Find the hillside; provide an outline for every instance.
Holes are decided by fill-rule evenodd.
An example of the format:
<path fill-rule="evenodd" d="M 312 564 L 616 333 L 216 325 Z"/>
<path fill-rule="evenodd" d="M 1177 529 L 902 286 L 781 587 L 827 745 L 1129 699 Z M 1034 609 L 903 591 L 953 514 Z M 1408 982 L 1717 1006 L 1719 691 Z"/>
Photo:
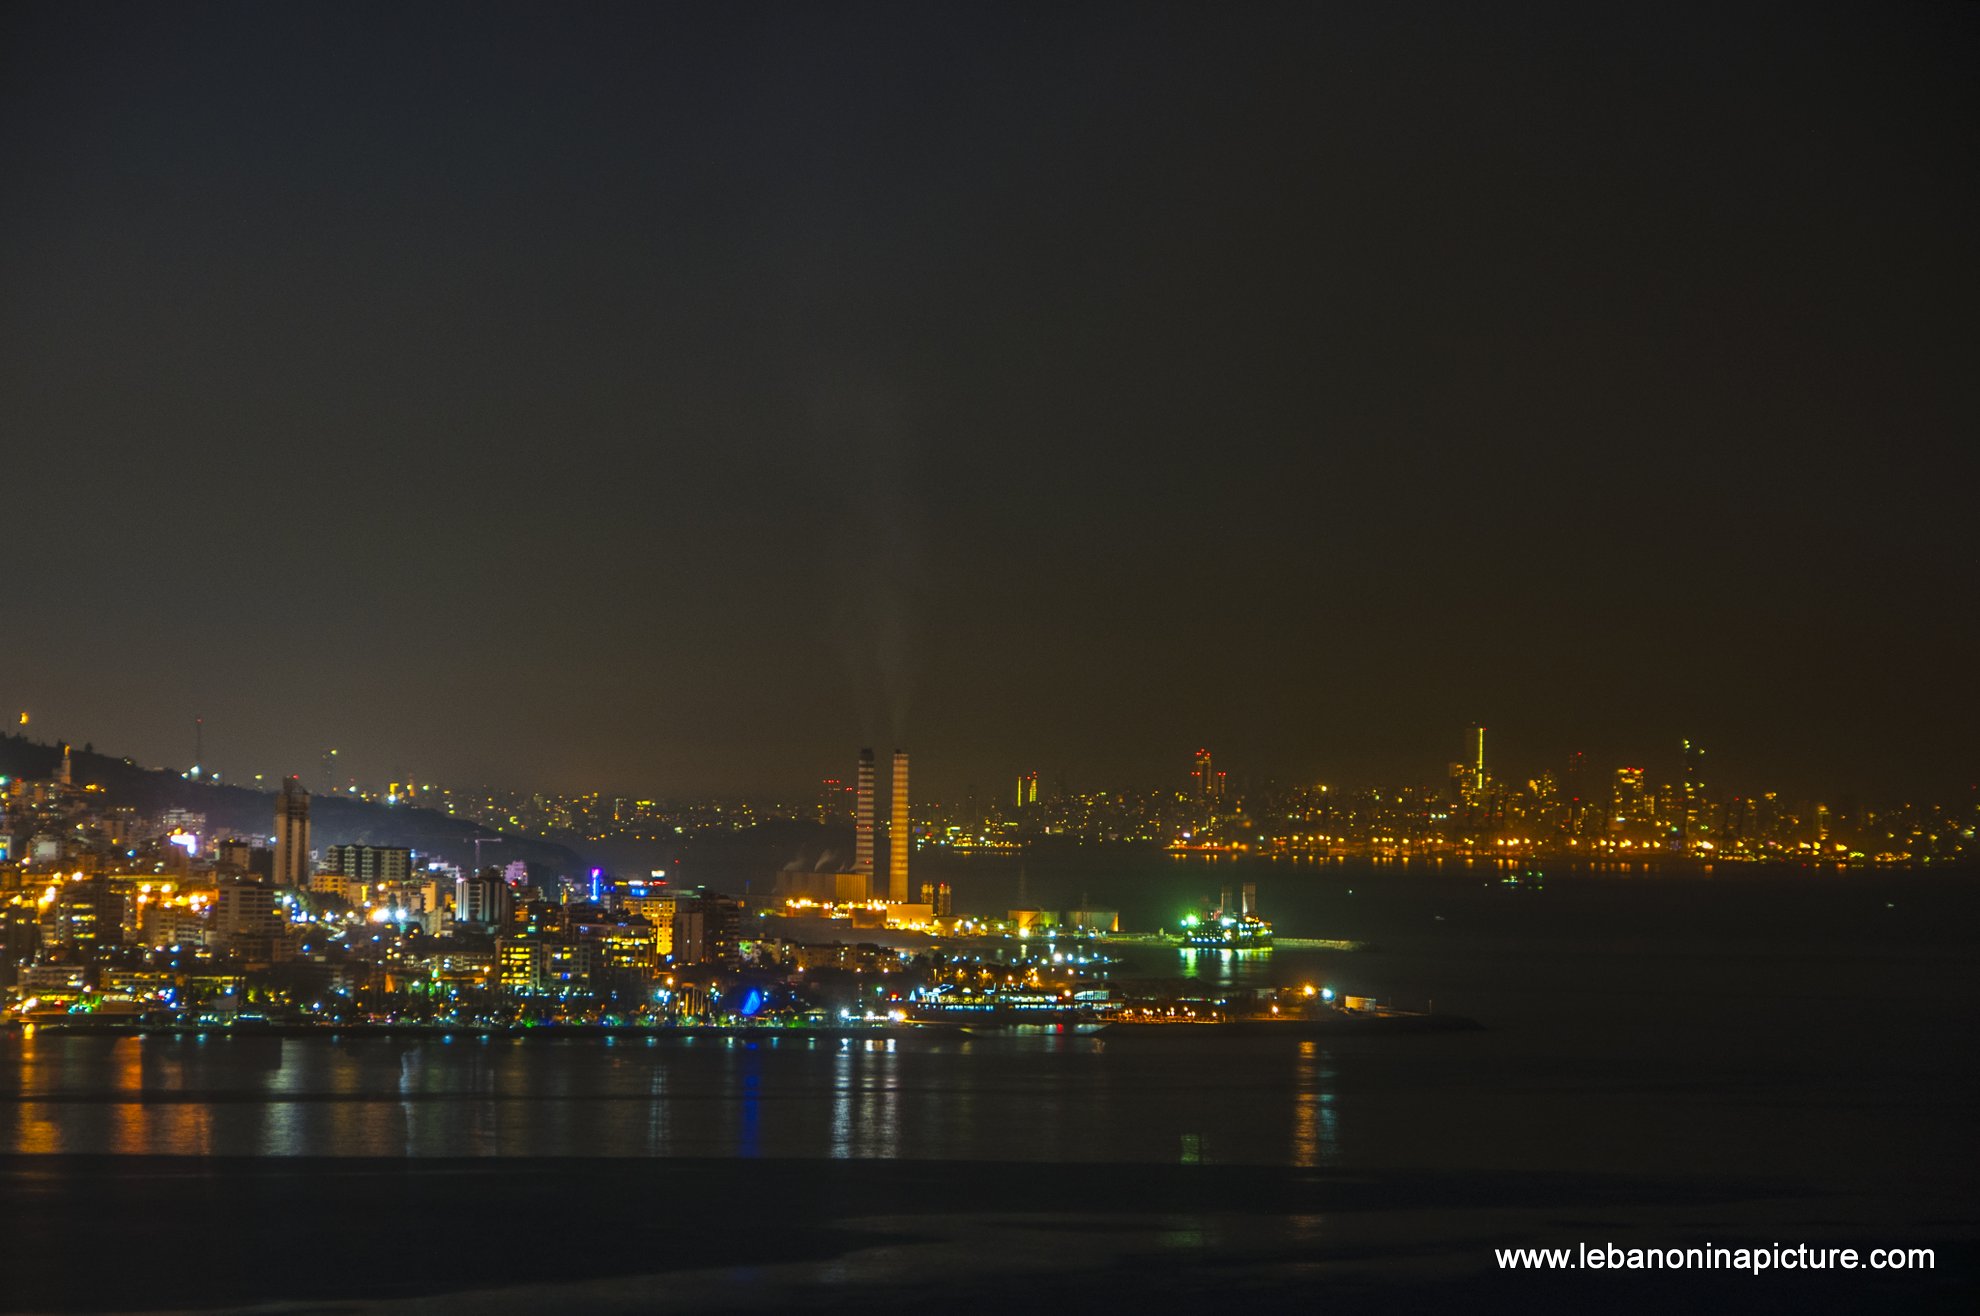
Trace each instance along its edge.
<path fill-rule="evenodd" d="M 233 785 L 187 781 L 174 770 L 145 768 L 129 760 L 76 748 L 72 752 L 73 777 L 78 785 L 101 785 L 108 803 L 153 815 L 178 806 L 205 814 L 214 835 L 269 836 L 274 812 L 274 794 Z M 316 848 L 354 843 L 410 846 L 426 855 L 463 865 L 473 862 L 473 838 L 498 836 L 493 829 L 428 810 L 378 804 L 343 797 L 313 795 L 311 808 L 312 842 Z M 577 852 L 555 842 L 506 835 L 501 846 L 483 846 L 484 862 L 523 860 L 555 874 L 579 874 L 589 865 Z M 19 735 L 0 736 L 0 775 L 44 779 L 54 774 L 60 757 L 59 744 L 43 744 Z"/>

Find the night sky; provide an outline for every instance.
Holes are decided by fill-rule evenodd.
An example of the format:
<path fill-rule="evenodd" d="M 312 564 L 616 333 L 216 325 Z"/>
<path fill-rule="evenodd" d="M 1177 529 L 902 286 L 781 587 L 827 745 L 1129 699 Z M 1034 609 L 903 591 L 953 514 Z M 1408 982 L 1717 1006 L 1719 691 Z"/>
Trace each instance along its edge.
<path fill-rule="evenodd" d="M 996 791 L 1020 768 L 1072 785 L 1180 782 L 1199 743 L 1250 779 L 1436 781 L 1480 719 L 1508 776 L 1554 766 L 1576 748 L 1602 763 L 1670 761 L 1680 735 L 1706 743 L 1726 786 L 1958 788 L 1980 771 L 1980 607 L 1975 588 L 1980 338 L 1980 6 L 1372 5 L 74 5 L 0 10 L 0 479 L 7 530 L 0 705 L 32 709 L 35 731 L 166 764 L 190 763 L 195 714 L 223 773 L 304 772 L 333 744 L 358 775 L 648 791 L 802 791 L 867 745 L 910 747 L 929 792 Z"/>

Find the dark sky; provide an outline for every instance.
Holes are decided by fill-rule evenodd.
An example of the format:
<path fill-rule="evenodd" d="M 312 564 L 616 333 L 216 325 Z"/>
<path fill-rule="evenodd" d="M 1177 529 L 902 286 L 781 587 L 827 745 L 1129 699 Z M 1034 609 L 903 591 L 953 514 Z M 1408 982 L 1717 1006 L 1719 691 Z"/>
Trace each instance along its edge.
<path fill-rule="evenodd" d="M 0 424 L 7 552 L 0 700 L 34 710 L 36 730 L 181 765 L 203 714 L 212 764 L 229 773 L 305 771 L 334 743 L 357 773 L 665 792 L 803 788 L 866 744 L 910 746 L 930 790 L 997 789 L 1020 767 L 1077 785 L 1180 779 L 1200 742 L 1234 772 L 1294 779 L 1434 780 L 1474 718 L 1491 724 L 1500 767 L 1529 773 L 1581 748 L 1603 762 L 1664 761 L 1685 734 L 1710 746 L 1729 785 L 1961 785 L 1980 769 L 1980 603 L 1976 603 L 1980 6 L 1348 5 L 74 5 L 0 10 Z"/>

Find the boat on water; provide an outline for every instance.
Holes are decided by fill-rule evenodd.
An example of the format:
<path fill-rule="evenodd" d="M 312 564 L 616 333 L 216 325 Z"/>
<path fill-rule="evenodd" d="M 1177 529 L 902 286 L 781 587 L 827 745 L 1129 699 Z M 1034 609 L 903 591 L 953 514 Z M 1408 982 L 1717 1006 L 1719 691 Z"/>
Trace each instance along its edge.
<path fill-rule="evenodd" d="M 1224 889 L 1218 906 L 1206 914 L 1189 914 L 1182 920 L 1182 944 L 1186 947 L 1235 951 L 1269 949 L 1273 935 L 1272 923 L 1259 916 L 1255 883 L 1244 883 L 1240 889 L 1240 900 L 1234 904 L 1228 884 Z"/>
<path fill-rule="evenodd" d="M 1273 939 L 1273 928 L 1270 922 L 1254 915 L 1214 914 L 1206 918 L 1191 916 L 1185 920 L 1182 935 L 1183 945 L 1196 948 L 1230 950 L 1256 950 L 1269 949 Z"/>

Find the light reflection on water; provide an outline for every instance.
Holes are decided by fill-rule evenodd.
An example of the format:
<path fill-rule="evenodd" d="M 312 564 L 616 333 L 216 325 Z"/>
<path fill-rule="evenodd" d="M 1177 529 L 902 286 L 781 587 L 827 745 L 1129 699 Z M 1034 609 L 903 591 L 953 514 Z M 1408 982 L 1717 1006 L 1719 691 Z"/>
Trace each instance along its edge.
<path fill-rule="evenodd" d="M 832 1086 L 833 1096 L 830 1153 L 835 1159 L 853 1156 L 854 1106 L 852 1043 L 847 1039 L 839 1039 L 832 1060 L 833 1069 Z"/>
<path fill-rule="evenodd" d="M 1330 1166 L 1338 1160 L 1338 1116 L 1334 1104 L 1333 1082 L 1337 1077 L 1329 1055 L 1314 1040 L 1299 1041 L 1294 1072 L 1292 1163 L 1303 1168 Z"/>
<path fill-rule="evenodd" d="M 845 1039 L 830 1043 L 832 1100 L 829 1153 L 834 1158 L 893 1158 L 899 1155 L 898 1048 L 891 1039 Z"/>
<path fill-rule="evenodd" d="M 1243 987 L 1316 983 L 1477 1015 L 1488 1031 L 1401 1037 L 1196 1041 L 1158 1036 L 987 1036 L 951 1040 L 659 1039 L 638 1045 L 456 1037 L 454 1042 L 236 1036 L 122 1038 L 0 1033 L 0 1151 L 249 1155 L 789 1157 L 1248 1163 L 1317 1168 L 1810 1175 L 1810 1146 L 1825 1147 L 1822 1174 L 1844 1184 L 1944 1176 L 1973 1142 L 1974 1051 L 1946 1045 L 1980 1008 L 1962 929 L 1979 900 L 1966 883 L 1900 890 L 1883 876 L 1873 891 L 1849 881 L 1797 887 L 1789 904 L 1769 885 L 1714 887 L 1716 920 L 1698 917 L 1699 891 L 1670 885 L 1550 884 L 1544 901 L 1508 901 L 1470 879 L 1363 889 L 1394 904 L 1365 927 L 1308 920 L 1306 931 L 1380 934 L 1368 953 L 1279 946 L 1267 953 L 1136 956 L 1128 976 L 1173 977 L 1191 965 L 1200 979 Z"/>
<path fill-rule="evenodd" d="M 1086 1036 L 1000 1037 L 932 1042 L 887 1039 L 662 1039 L 654 1045 L 271 1038 L 110 1038 L 46 1034 L 0 1042 L 0 1072 L 12 1071 L 0 1100 L 0 1153 L 436 1156 L 596 1155 L 1171 1161 L 1183 1136 L 1196 1138 L 1202 1160 L 1327 1164 L 1340 1139 L 1330 1090 L 1332 1062 L 1309 1043 L 1210 1052 L 1157 1040 L 1145 1046 L 1103 1045 Z"/>

